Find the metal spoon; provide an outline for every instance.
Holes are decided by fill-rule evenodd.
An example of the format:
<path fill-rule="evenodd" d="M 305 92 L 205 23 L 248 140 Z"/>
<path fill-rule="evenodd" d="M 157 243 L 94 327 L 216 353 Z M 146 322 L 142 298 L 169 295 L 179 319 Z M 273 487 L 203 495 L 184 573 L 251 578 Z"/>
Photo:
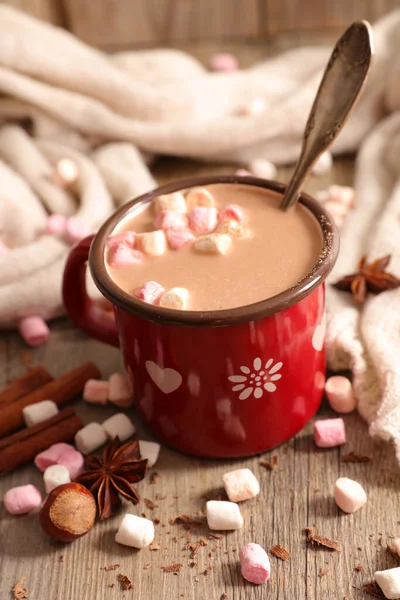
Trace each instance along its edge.
<path fill-rule="evenodd" d="M 307 121 L 304 133 L 301 153 L 294 172 L 281 201 L 280 208 L 285 211 L 296 202 L 299 196 L 301 187 L 309 171 L 318 158 L 332 143 L 339 133 L 359 96 L 371 65 L 372 57 L 374 53 L 372 29 L 371 25 L 365 21 L 359 21 L 352 24 L 344 33 L 335 46 L 326 68 Z"/>

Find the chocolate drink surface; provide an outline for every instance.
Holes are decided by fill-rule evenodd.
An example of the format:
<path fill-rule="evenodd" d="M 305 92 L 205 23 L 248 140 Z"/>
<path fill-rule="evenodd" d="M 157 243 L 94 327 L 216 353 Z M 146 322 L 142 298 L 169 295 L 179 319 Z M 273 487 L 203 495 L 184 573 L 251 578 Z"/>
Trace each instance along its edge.
<path fill-rule="evenodd" d="M 317 261 L 324 245 L 320 226 L 314 216 L 300 203 L 287 212 L 279 210 L 280 195 L 265 189 L 245 184 L 214 184 L 160 197 L 138 211 L 133 208 L 131 213 L 120 222 L 109 239 L 110 244 L 106 251 L 106 262 L 108 273 L 115 283 L 125 291 L 138 297 L 135 290 L 147 282 L 156 282 L 166 290 L 178 288 L 188 292 L 184 305 L 176 307 L 199 311 L 229 309 L 247 305 L 269 298 L 292 287 L 310 272 Z M 152 303 L 168 306 L 159 301 L 161 292 L 152 296 Z M 157 230 L 157 235 L 143 235 Z M 129 237 L 123 232 L 136 232 Z"/>

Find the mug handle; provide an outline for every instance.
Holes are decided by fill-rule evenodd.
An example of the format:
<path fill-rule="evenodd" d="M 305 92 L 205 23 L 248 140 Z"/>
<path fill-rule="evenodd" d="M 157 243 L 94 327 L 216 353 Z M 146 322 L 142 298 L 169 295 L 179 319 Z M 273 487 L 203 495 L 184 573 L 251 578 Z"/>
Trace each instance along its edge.
<path fill-rule="evenodd" d="M 72 248 L 69 254 L 64 270 L 62 286 L 62 295 L 65 309 L 68 315 L 75 325 L 90 336 L 101 342 L 119 347 L 118 333 L 116 323 L 104 310 L 95 305 L 88 295 L 86 288 L 86 270 L 90 247 L 95 235 L 91 235 L 83 239 Z"/>

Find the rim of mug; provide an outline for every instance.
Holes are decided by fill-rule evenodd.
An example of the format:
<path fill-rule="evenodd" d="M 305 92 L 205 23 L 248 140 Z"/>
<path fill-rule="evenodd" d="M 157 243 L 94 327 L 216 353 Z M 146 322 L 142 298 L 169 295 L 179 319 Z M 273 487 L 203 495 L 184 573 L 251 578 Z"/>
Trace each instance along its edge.
<path fill-rule="evenodd" d="M 139 209 L 161 194 L 165 194 L 189 188 L 215 184 L 239 184 L 260 187 L 283 195 L 287 185 L 278 182 L 250 176 L 224 175 L 215 176 L 209 175 L 176 180 L 152 190 L 123 205 L 104 223 L 95 236 L 90 248 L 89 259 L 89 266 L 94 282 L 102 294 L 113 304 L 126 312 L 158 323 L 181 326 L 221 326 L 253 321 L 275 314 L 297 303 L 310 294 L 324 281 L 333 268 L 339 251 L 339 236 L 337 228 L 331 215 L 324 209 L 323 205 L 306 193 L 301 193 L 299 200 L 317 219 L 323 234 L 323 248 L 315 264 L 308 274 L 292 287 L 271 297 L 248 305 L 227 309 L 204 311 L 170 309 L 149 304 L 135 298 L 120 288 L 108 274 L 105 264 L 105 252 L 107 239 L 120 221 L 124 219 L 130 211 Z"/>

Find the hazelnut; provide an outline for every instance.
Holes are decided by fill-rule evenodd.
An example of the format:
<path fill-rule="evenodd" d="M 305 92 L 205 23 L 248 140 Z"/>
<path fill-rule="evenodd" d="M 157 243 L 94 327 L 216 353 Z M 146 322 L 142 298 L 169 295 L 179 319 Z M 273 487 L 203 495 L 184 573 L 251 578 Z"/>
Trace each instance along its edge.
<path fill-rule="evenodd" d="M 95 521 L 96 513 L 96 505 L 94 497 L 92 493 L 79 483 L 67 483 L 57 487 L 51 491 L 41 509 L 39 515 L 40 523 L 44 531 L 51 537 L 59 541 L 66 542 L 72 541 L 84 535 L 92 528 Z"/>

